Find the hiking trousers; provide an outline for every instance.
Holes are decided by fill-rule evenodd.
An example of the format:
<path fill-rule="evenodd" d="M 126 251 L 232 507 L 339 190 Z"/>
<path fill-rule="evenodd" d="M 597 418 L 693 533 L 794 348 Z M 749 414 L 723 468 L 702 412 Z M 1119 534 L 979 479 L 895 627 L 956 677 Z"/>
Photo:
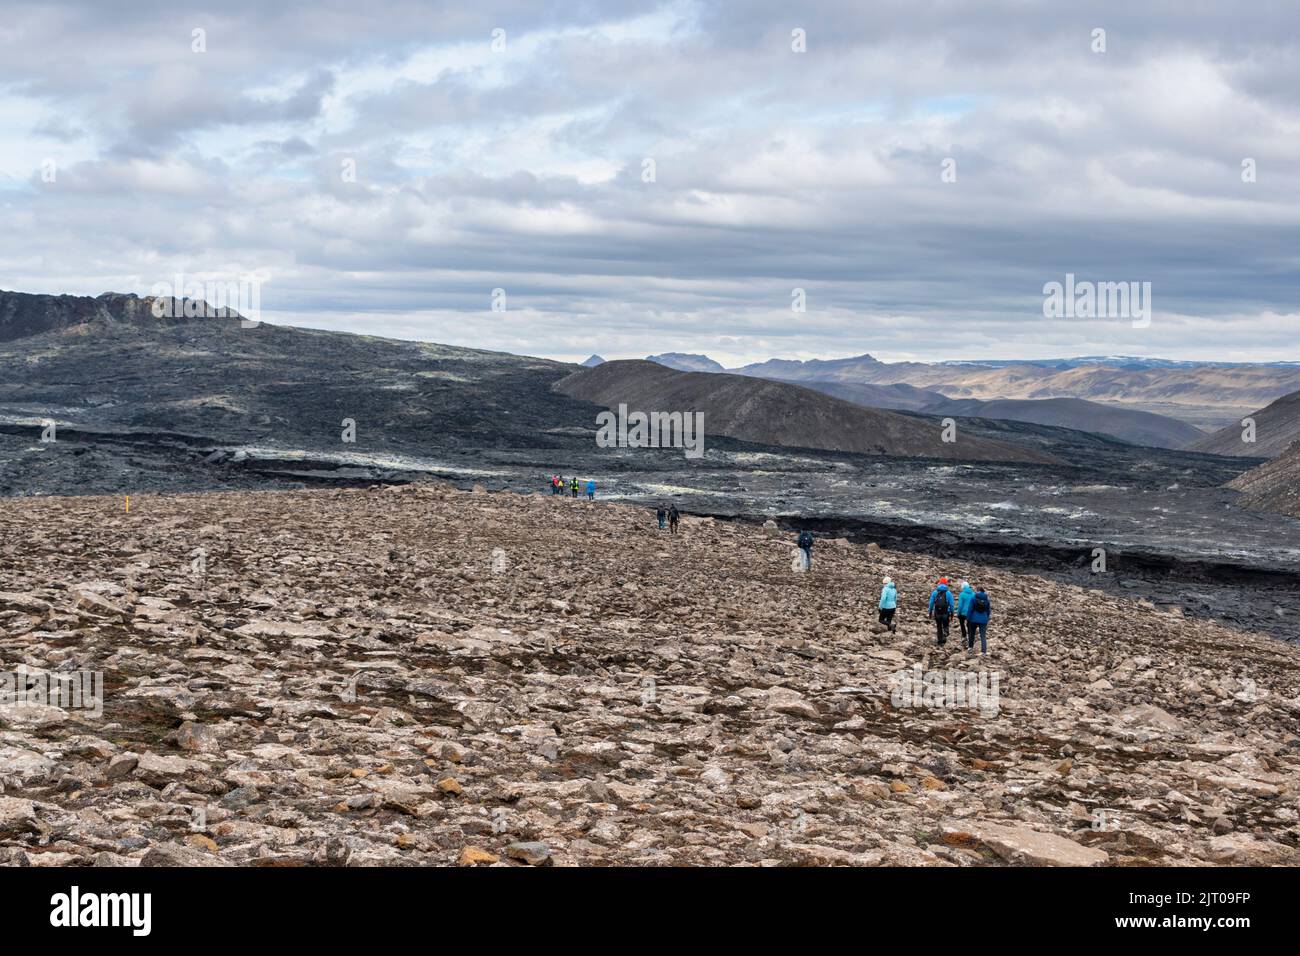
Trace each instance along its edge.
<path fill-rule="evenodd" d="M 968 640 L 966 644 L 968 649 L 973 649 L 976 635 L 976 630 L 978 629 L 982 655 L 987 653 L 987 643 L 986 639 L 987 627 L 987 622 L 979 623 L 972 622 L 968 624 L 969 631 Z"/>
<path fill-rule="evenodd" d="M 895 629 L 894 620 L 896 609 L 891 607 L 890 609 L 880 609 L 879 614 L 879 622 L 887 626 L 892 633 Z"/>
<path fill-rule="evenodd" d="M 950 625 L 950 618 L 946 616 L 942 617 L 935 616 L 934 621 L 936 628 L 937 644 L 942 645 L 946 643 L 948 637 Z"/>
<path fill-rule="evenodd" d="M 968 637 L 968 619 L 966 615 L 958 615 L 960 635 L 964 642 Z"/>

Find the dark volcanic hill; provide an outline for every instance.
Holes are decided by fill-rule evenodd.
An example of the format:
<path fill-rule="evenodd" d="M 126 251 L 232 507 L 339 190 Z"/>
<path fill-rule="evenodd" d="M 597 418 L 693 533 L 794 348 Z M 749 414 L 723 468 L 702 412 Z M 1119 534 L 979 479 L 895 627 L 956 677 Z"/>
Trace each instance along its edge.
<path fill-rule="evenodd" d="M 364 457 L 464 456 L 474 468 L 491 449 L 554 450 L 558 459 L 591 448 L 594 408 L 551 391 L 551 385 L 577 366 L 508 354 L 266 324 L 247 328 L 235 317 L 157 320 L 149 299 L 115 294 L 90 298 L 0 294 L 6 341 L 0 342 L 0 494 L 107 492 L 130 484 L 123 476 L 142 476 L 143 488 L 244 487 L 258 476 L 230 484 L 231 455 L 245 471 L 244 456 L 287 452 L 310 463 Z M 55 422 L 57 441 L 46 445 L 39 440 L 46 421 Z M 353 422 L 355 442 L 345 442 L 345 419 Z"/>
<path fill-rule="evenodd" d="M 358 445 L 392 451 L 470 443 L 508 445 L 535 441 L 548 430 L 588 418 L 586 407 L 555 397 L 548 386 L 575 366 L 539 359 L 431 344 L 265 324 L 245 329 L 236 317 L 155 320 L 146 297 L 111 295 L 94 298 L 22 296 L 21 300 L 48 299 L 44 306 L 25 301 L 12 308 L 9 293 L 0 293 L 0 316 L 17 316 L 8 342 L 0 345 L 0 407 L 9 416 L 51 417 L 98 427 L 223 437 L 227 441 L 306 447 L 338 443 L 344 417 L 356 420 Z"/>
<path fill-rule="evenodd" d="M 556 383 L 557 392 L 613 408 L 624 402 L 630 410 L 671 412 L 702 411 L 706 433 L 764 444 L 869 454 L 968 460 L 1053 462 L 1050 455 L 958 433 L 958 442 L 944 443 L 937 423 L 924 419 L 860 406 L 795 385 L 725 373 L 680 372 L 648 361 L 617 361 L 577 372 Z"/>
<path fill-rule="evenodd" d="M 155 318 L 150 310 L 154 299 L 115 293 L 106 293 L 96 297 L 64 295 L 57 296 L 0 291 L 0 342 L 10 342 L 46 333 L 85 328 L 112 329 L 146 325 L 152 321 L 154 328 L 184 323 L 185 319 Z M 220 309 L 223 318 L 237 317 L 235 313 Z"/>
<path fill-rule="evenodd" d="M 1287 451 L 1228 482 L 1227 487 L 1243 492 L 1243 505 L 1253 509 L 1277 512 L 1300 517 L 1300 444 L 1295 444 Z"/>
<path fill-rule="evenodd" d="M 1273 457 L 1281 454 L 1300 438 L 1300 390 L 1282 397 L 1246 417 L 1255 419 L 1255 443 L 1249 443 L 1243 440 L 1244 429 L 1239 423 L 1235 423 L 1203 439 L 1193 446 L 1194 450 L 1217 454 L 1250 457 Z"/>
<path fill-rule="evenodd" d="M 1188 447 L 1204 437 L 1204 433 L 1190 424 L 1170 417 L 1121 406 L 1105 405 L 1081 399 L 1057 398 L 1058 399 L 981 401 L 977 399 L 944 399 L 922 409 L 926 414 L 975 417 L 1037 423 L 1108 435 L 1134 444 L 1153 447 L 1179 449 Z"/>

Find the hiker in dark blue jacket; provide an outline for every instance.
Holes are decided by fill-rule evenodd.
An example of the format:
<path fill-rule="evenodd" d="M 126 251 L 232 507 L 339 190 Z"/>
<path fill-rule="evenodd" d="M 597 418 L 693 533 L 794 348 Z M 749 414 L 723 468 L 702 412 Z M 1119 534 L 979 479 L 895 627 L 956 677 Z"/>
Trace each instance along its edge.
<path fill-rule="evenodd" d="M 948 581 L 947 577 L 941 577 L 938 581 L 937 587 L 931 593 L 928 606 L 930 618 L 935 622 L 937 639 L 937 644 L 941 646 L 946 643 L 949 630 L 950 619 L 954 609 L 954 601 L 948 586 Z"/>
<path fill-rule="evenodd" d="M 968 610 L 968 626 L 969 632 L 967 648 L 973 651 L 976 629 L 978 629 L 982 655 L 987 655 L 987 644 L 986 637 L 988 624 L 991 614 L 991 603 L 988 595 L 982 586 L 976 588 Z"/>

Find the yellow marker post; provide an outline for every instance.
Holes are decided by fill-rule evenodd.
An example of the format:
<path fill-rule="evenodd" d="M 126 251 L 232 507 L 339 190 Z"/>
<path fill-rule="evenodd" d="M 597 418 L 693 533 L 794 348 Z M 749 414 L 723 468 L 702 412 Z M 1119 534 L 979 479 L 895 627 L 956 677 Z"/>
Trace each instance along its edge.
<path fill-rule="evenodd" d="M 125 511 L 129 514 L 129 494 L 125 498 Z"/>

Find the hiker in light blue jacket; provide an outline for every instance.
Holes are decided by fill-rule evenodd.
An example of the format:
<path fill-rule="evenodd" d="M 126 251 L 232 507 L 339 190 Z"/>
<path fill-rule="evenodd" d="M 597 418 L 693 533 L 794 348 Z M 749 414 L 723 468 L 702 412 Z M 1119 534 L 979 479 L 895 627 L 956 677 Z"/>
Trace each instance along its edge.
<path fill-rule="evenodd" d="M 960 634 L 964 644 L 968 636 L 968 617 L 970 604 L 975 592 L 970 583 L 966 581 L 961 581 L 958 590 L 956 611 L 959 623 Z"/>
<path fill-rule="evenodd" d="M 897 592 L 895 582 L 889 577 L 885 577 L 879 602 L 879 622 L 887 626 L 892 634 L 896 629 L 894 621 L 897 605 Z"/>

